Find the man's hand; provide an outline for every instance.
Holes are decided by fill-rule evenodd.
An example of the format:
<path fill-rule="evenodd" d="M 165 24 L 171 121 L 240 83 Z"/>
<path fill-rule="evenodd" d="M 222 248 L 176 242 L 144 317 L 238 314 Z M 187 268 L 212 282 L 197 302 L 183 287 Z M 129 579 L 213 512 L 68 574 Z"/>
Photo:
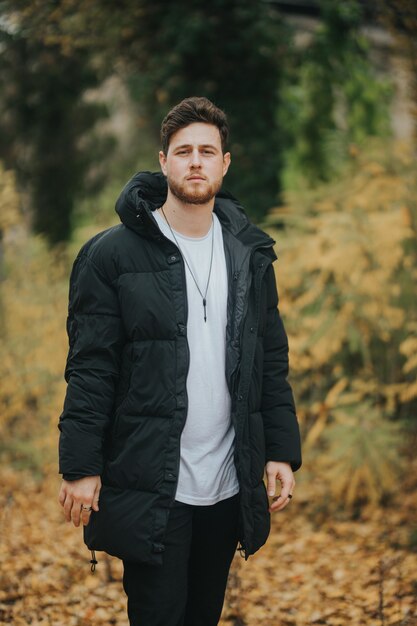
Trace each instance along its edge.
<path fill-rule="evenodd" d="M 272 497 L 275 496 L 276 490 L 276 481 L 279 480 L 281 484 L 281 490 L 280 495 L 274 498 L 269 510 L 271 512 L 279 511 L 286 507 L 290 501 L 295 485 L 295 481 L 292 469 L 289 463 L 269 461 L 266 465 L 267 483 L 267 490 L 268 496 Z"/>
<path fill-rule="evenodd" d="M 98 511 L 99 494 L 101 487 L 101 480 L 100 476 L 88 476 L 78 480 L 70 481 L 63 480 L 59 494 L 59 503 L 63 506 L 66 521 L 69 522 L 73 521 L 74 525 L 78 528 L 81 520 L 84 526 L 88 525 L 91 514 L 91 510 Z"/>

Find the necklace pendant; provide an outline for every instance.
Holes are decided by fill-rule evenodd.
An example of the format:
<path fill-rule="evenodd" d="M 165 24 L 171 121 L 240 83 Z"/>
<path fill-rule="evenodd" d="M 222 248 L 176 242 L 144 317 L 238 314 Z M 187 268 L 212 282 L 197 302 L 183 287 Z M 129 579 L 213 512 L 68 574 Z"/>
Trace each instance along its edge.
<path fill-rule="evenodd" d="M 167 223 L 173 238 L 182 256 L 184 261 L 187 266 L 191 276 L 196 286 L 198 291 L 203 299 L 204 317 L 204 321 L 207 322 L 207 318 L 206 303 L 207 305 L 206 297 L 204 297 L 202 292 L 193 273 L 185 255 L 183 253 L 173 230 L 172 229 L 170 224 L 166 217 L 163 207 L 162 205 L 161 210 Z M 206 287 L 205 294 L 207 294 L 209 286 L 212 268 L 213 257 L 214 243 L 214 225 L 213 218 L 212 216 L 211 239 L 211 252 L 209 272 Z"/>

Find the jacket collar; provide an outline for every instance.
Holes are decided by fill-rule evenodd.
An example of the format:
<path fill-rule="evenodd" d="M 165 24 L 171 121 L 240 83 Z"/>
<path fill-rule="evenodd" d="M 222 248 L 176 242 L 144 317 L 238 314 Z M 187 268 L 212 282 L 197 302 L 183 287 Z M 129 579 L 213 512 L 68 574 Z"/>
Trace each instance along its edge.
<path fill-rule="evenodd" d="M 152 213 L 156 209 L 160 207 L 165 201 L 167 196 L 167 185 L 166 178 L 161 172 L 153 172 L 146 171 L 136 173 L 127 183 L 123 189 L 116 203 L 116 210 L 123 224 L 143 236 L 150 238 L 156 238 L 160 236 L 160 232 Z M 214 211 L 223 227 L 249 247 L 258 248 L 269 248 L 273 246 L 275 241 L 255 225 L 250 222 L 243 208 L 231 194 L 222 189 L 215 197 Z"/>

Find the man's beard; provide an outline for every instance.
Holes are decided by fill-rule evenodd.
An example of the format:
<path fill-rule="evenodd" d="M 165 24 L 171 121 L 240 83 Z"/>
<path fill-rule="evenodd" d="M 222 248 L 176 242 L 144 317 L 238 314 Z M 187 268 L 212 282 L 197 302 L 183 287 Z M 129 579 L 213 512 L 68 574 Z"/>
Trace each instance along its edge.
<path fill-rule="evenodd" d="M 167 183 L 170 190 L 175 197 L 185 204 L 191 204 L 200 205 L 208 203 L 219 191 L 222 185 L 222 178 L 217 180 L 212 184 L 207 187 L 205 184 L 203 189 L 198 189 L 197 185 L 193 191 L 186 190 L 186 185 L 178 183 L 167 176 Z M 189 180 L 188 185 L 193 185 Z"/>

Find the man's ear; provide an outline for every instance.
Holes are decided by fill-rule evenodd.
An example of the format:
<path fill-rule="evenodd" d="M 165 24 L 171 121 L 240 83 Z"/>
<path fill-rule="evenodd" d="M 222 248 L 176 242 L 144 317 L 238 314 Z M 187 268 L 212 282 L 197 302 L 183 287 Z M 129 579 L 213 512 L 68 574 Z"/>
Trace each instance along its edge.
<path fill-rule="evenodd" d="M 166 176 L 167 171 L 166 170 L 166 157 L 165 153 L 161 150 L 160 152 L 159 150 L 159 161 L 161 169 L 164 175 Z"/>
<path fill-rule="evenodd" d="M 223 156 L 223 176 L 225 176 L 229 168 L 231 161 L 231 156 L 230 152 L 226 152 Z"/>

